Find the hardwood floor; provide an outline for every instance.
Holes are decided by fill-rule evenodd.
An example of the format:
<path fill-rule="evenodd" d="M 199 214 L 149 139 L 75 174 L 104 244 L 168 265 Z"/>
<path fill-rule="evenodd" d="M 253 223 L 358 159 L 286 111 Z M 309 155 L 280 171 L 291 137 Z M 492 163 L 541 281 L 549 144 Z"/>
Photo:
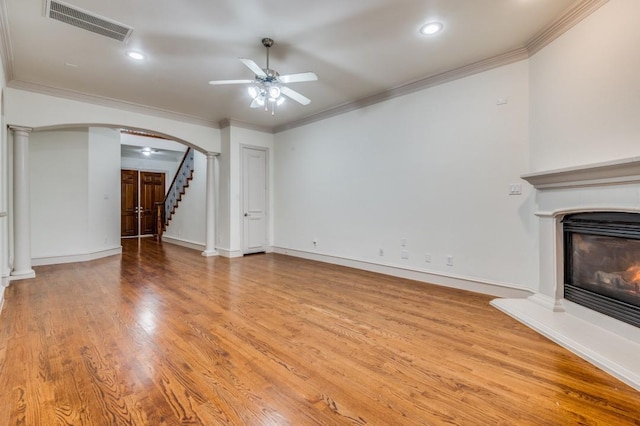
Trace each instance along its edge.
<path fill-rule="evenodd" d="M 13 282 L 7 290 L 0 323 L 0 425 L 176 425 L 180 424 L 291 425 L 325 424 L 422 425 L 458 424 L 477 425 L 640 424 L 640 393 L 487 305 L 492 297 L 274 254 L 249 256 L 241 259 L 203 258 L 199 252 L 149 239 L 123 240 L 123 255 L 90 262 L 36 268 L 37 279 Z"/>

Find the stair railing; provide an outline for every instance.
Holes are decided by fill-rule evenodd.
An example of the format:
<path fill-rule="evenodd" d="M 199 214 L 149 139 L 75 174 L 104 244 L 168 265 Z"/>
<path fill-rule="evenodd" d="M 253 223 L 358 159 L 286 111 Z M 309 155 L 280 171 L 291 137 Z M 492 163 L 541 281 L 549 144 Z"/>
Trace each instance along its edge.
<path fill-rule="evenodd" d="M 185 187 L 190 179 L 191 179 L 194 168 L 194 152 L 192 148 L 187 148 L 179 167 L 164 200 L 164 218 L 163 222 L 165 227 L 167 226 L 175 209 L 183 194 Z"/>

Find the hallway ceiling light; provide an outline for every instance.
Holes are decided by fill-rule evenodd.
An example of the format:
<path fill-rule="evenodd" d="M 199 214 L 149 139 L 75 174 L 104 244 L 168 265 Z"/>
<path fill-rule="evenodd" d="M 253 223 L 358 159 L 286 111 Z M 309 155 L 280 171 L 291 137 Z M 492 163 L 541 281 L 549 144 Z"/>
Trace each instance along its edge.
<path fill-rule="evenodd" d="M 424 35 L 431 35 L 435 34 L 439 32 L 443 29 L 443 24 L 439 22 L 435 21 L 433 21 L 423 25 L 420 29 L 420 33 Z"/>
<path fill-rule="evenodd" d="M 148 147 L 143 147 L 141 151 L 143 155 L 148 156 L 155 152 L 152 148 Z"/>

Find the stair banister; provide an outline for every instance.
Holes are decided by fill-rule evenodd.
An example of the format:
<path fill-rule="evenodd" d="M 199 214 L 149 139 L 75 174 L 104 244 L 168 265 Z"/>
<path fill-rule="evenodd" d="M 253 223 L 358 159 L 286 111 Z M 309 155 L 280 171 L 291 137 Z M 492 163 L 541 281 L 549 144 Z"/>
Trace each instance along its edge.
<path fill-rule="evenodd" d="M 164 202 L 164 218 L 163 222 L 165 227 L 167 226 L 183 193 L 185 188 L 188 184 L 189 180 L 191 180 L 194 168 L 194 150 L 188 147 L 166 195 Z"/>

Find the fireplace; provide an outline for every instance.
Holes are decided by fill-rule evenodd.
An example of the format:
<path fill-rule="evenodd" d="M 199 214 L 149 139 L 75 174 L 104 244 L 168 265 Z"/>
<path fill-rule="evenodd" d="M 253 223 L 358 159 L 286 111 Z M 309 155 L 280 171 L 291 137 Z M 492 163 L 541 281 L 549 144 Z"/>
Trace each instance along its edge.
<path fill-rule="evenodd" d="M 564 298 L 640 328 L 640 214 L 616 212 L 594 212 L 568 215 L 563 219 L 564 249 Z"/>
<path fill-rule="evenodd" d="M 535 187 L 535 214 L 537 218 L 538 241 L 538 278 L 534 294 L 524 299 L 497 299 L 490 303 L 496 307 L 640 391 L 640 365 L 637 355 L 640 351 L 640 297 L 634 284 L 640 283 L 636 278 L 634 265 L 640 265 L 640 156 L 600 163 L 532 173 L 521 177 Z"/>

